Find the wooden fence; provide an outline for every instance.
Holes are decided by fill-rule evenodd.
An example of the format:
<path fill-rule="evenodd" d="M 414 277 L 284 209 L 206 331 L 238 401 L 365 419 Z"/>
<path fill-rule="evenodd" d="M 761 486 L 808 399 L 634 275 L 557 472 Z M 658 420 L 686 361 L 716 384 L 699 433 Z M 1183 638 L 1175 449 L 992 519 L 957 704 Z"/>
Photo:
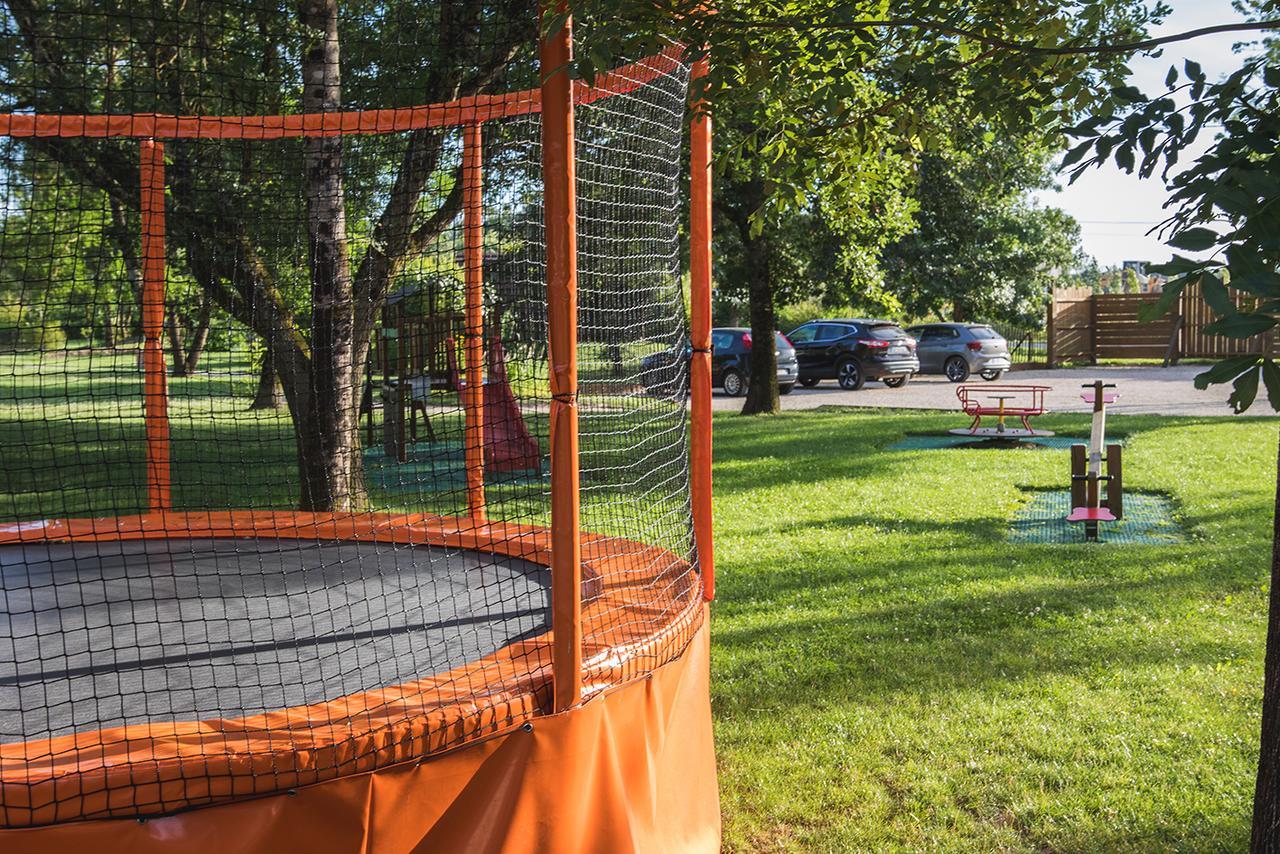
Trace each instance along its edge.
<path fill-rule="evenodd" d="M 1175 363 L 1181 358 L 1217 358 L 1234 355 L 1274 353 L 1274 337 L 1271 333 L 1247 339 L 1234 339 L 1205 334 L 1204 328 L 1217 317 L 1204 300 L 1197 284 L 1184 289 L 1174 309 L 1164 316 L 1148 322 L 1138 320 L 1141 307 L 1158 299 L 1159 294 L 1096 294 L 1081 288 L 1054 290 L 1047 315 L 1048 363 L 1054 365 L 1066 362 L 1125 359 L 1152 360 Z M 1232 290 L 1232 299 L 1242 308 L 1250 297 Z"/>

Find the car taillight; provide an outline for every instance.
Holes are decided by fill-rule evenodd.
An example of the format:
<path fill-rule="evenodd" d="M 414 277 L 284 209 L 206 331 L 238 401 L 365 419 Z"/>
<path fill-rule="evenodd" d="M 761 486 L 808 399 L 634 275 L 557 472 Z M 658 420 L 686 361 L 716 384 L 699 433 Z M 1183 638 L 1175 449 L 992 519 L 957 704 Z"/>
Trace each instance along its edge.
<path fill-rule="evenodd" d="M 967 349 L 974 351 L 980 351 L 982 348 L 982 343 L 977 341 L 972 341 L 967 344 Z"/>
<path fill-rule="evenodd" d="M 905 342 L 909 350 L 914 350 L 917 348 L 917 344 L 916 340 L 912 338 L 908 338 Z"/>
<path fill-rule="evenodd" d="M 752 338 L 750 333 L 744 333 L 742 337 L 742 341 L 744 349 L 751 350 L 752 346 Z"/>
<path fill-rule="evenodd" d="M 889 341 L 866 339 L 859 339 L 859 343 L 870 349 L 884 349 L 889 347 Z"/>
<path fill-rule="evenodd" d="M 786 336 L 779 333 L 779 336 L 784 344 L 788 347 L 794 348 L 794 346 L 790 340 Z"/>

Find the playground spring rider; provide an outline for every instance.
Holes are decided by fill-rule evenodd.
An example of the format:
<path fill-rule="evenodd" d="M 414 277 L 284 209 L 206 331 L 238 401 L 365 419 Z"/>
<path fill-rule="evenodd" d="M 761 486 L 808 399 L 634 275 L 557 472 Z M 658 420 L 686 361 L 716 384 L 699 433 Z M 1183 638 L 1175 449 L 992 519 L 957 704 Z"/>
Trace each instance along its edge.
<path fill-rule="evenodd" d="M 1115 388 L 1114 384 L 1104 384 L 1101 380 L 1082 386 L 1090 390 L 1080 395 L 1084 401 L 1093 405 L 1092 424 L 1089 445 L 1076 444 L 1071 447 L 1071 511 L 1067 518 L 1068 522 L 1084 522 L 1086 539 L 1092 542 L 1098 540 L 1099 522 L 1119 521 L 1123 516 L 1122 448 L 1117 444 L 1105 445 L 1106 406 L 1119 398 L 1118 392 L 1104 390 Z"/>

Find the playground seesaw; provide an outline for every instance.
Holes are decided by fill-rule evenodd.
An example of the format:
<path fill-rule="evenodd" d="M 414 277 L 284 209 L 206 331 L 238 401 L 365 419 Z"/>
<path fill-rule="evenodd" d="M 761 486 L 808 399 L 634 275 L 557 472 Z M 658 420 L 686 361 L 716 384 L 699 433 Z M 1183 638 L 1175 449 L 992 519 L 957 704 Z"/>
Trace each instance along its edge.
<path fill-rule="evenodd" d="M 1119 444 L 1105 445 L 1106 407 L 1119 398 L 1114 385 L 1096 381 L 1083 387 L 1089 390 L 1081 394 L 1082 399 L 1093 406 L 1092 423 L 1089 445 L 1076 444 L 1071 447 L 1071 511 L 1066 518 L 1068 522 L 1084 524 L 1086 540 L 1097 541 L 1099 533 L 1099 523 L 1119 521 L 1123 516 L 1122 448 Z"/>

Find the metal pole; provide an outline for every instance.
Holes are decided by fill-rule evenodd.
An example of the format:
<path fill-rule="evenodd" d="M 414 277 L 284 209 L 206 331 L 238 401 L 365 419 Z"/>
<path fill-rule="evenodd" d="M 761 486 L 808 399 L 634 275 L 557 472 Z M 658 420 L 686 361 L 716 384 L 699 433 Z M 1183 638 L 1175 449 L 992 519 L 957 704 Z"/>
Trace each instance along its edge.
<path fill-rule="evenodd" d="M 712 363 L 711 340 L 712 216 L 712 162 L 711 119 L 701 102 L 694 105 L 695 112 L 691 127 L 691 225 L 690 229 L 691 327 L 692 360 L 691 365 L 691 496 L 695 542 L 703 584 L 703 597 L 707 602 L 714 598 L 715 584 L 712 527 L 712 411 L 711 407 Z M 695 77 L 705 76 L 709 68 L 705 59 L 695 64 L 693 71 Z"/>
<path fill-rule="evenodd" d="M 582 650 L 580 581 L 581 577 L 577 386 L 577 267 L 573 92 L 568 66 L 572 56 L 571 18 L 559 30 L 545 37 L 540 46 L 543 168 L 549 350 L 552 554 L 551 559 L 554 707 L 557 712 L 568 709 L 580 702 Z"/>
<path fill-rule="evenodd" d="M 163 344 L 163 327 L 166 297 L 165 202 L 164 148 L 161 142 L 144 138 L 140 144 L 141 221 L 143 282 L 142 297 L 144 392 L 144 417 L 146 442 L 148 506 L 152 513 L 171 508 L 170 461 L 170 425 L 167 410 L 167 380 Z"/>
<path fill-rule="evenodd" d="M 465 125 L 462 180 L 464 196 L 465 325 L 466 383 L 463 392 L 465 419 L 465 465 L 468 503 L 471 519 L 477 523 L 485 521 L 484 426 L 484 336 L 483 293 L 482 130 L 479 122 Z"/>

